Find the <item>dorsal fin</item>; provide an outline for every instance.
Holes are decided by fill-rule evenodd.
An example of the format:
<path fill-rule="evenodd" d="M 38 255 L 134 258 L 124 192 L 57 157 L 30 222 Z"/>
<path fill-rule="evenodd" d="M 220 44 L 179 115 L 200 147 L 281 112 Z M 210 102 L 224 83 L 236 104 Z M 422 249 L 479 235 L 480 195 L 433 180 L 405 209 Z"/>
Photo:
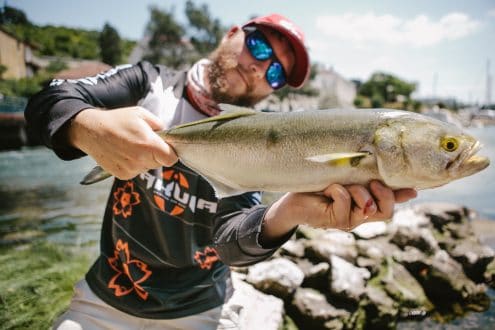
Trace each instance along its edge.
<path fill-rule="evenodd" d="M 193 126 L 209 122 L 219 122 L 226 121 L 241 117 L 253 115 L 258 112 L 250 108 L 242 107 L 226 104 L 219 104 L 220 108 L 222 111 L 219 115 L 192 122 L 183 124 L 173 127 L 174 130 L 180 128 Z"/>

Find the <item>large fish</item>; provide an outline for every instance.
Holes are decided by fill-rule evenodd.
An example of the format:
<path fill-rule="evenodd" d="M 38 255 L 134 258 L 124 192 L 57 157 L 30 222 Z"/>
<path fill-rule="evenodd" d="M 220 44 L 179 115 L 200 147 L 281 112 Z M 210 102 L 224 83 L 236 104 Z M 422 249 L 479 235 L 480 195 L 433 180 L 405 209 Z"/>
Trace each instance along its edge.
<path fill-rule="evenodd" d="M 349 184 L 365 184 L 374 179 L 380 180 L 392 188 L 412 188 L 421 189 L 437 187 L 457 179 L 477 173 L 489 165 L 489 158 L 476 155 L 481 143 L 455 126 L 413 112 L 379 109 L 345 110 L 339 109 L 281 113 L 258 112 L 251 109 L 222 105 L 224 111 L 221 115 L 181 125 L 159 133 L 162 138 L 173 147 L 182 162 L 206 178 L 215 189 L 219 198 L 255 190 L 281 192 L 319 192 L 332 183 Z M 100 167 L 84 177 L 83 184 L 89 184 L 100 180 L 106 175 Z"/>

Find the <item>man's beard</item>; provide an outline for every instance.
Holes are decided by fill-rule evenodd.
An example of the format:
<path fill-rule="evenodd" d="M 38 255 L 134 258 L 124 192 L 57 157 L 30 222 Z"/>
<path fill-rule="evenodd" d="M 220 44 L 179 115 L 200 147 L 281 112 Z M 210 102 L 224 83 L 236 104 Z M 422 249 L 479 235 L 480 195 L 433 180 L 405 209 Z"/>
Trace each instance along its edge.
<path fill-rule="evenodd" d="M 223 103 L 232 104 L 242 106 L 252 106 L 259 102 L 262 98 L 252 95 L 252 86 L 248 85 L 246 92 L 242 95 L 237 96 L 229 94 L 229 84 L 226 78 L 226 73 L 230 70 L 236 70 L 234 69 L 242 70 L 238 68 L 237 55 L 229 49 L 230 44 L 222 44 L 210 56 L 211 62 L 207 69 L 207 73 L 210 85 L 210 91 L 212 99 L 218 104 Z"/>

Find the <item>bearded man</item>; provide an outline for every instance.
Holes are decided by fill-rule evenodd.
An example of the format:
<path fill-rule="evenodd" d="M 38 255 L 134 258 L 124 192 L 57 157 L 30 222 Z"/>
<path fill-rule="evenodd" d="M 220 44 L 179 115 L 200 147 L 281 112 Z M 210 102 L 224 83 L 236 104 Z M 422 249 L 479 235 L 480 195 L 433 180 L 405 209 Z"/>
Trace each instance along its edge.
<path fill-rule="evenodd" d="M 25 113 L 30 133 L 37 136 L 62 159 L 68 160 L 89 155 L 103 168 L 116 177 L 111 189 L 103 219 L 99 256 L 85 276 L 75 287 L 75 293 L 68 311 L 53 325 L 58 329 L 196 329 L 235 328 L 238 317 L 233 317 L 240 309 L 230 308 L 227 302 L 232 295 L 229 265 L 244 266 L 269 258 L 292 235 L 299 224 L 306 224 L 316 227 L 349 230 L 366 221 L 391 218 L 395 202 L 403 202 L 415 196 L 415 191 L 410 189 L 394 191 L 377 182 L 371 182 L 370 187 L 331 185 L 322 192 L 308 193 L 288 193 L 269 206 L 262 205 L 260 191 L 218 199 L 210 183 L 179 161 L 173 149 L 157 135 L 156 131 L 219 114 L 219 103 L 252 106 L 278 89 L 287 86 L 299 88 L 308 80 L 310 63 L 302 31 L 291 20 L 277 14 L 252 19 L 241 27 L 235 26 L 228 31 L 209 59 L 202 59 L 186 71 L 177 71 L 147 62 L 117 67 L 95 77 L 65 81 L 56 80 L 30 100 Z"/>

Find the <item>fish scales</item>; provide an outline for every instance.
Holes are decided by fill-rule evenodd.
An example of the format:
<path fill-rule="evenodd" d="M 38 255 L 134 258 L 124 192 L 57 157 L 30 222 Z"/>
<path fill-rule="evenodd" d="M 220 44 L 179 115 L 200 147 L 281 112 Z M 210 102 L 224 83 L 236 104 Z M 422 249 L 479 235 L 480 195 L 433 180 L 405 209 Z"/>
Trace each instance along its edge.
<path fill-rule="evenodd" d="M 206 178 L 215 189 L 219 197 L 229 196 L 252 190 L 306 192 L 320 191 L 332 183 L 347 184 L 365 184 L 374 179 L 380 180 L 392 188 L 412 188 L 421 189 L 437 187 L 457 179 L 477 173 L 489 165 L 489 158 L 476 155 L 481 146 L 478 141 L 455 126 L 415 113 L 397 110 L 379 109 L 340 109 L 277 113 L 257 112 L 251 109 L 222 105 L 227 111 L 218 116 L 178 126 L 159 133 L 162 138 L 173 147 L 182 162 Z M 102 168 L 89 174 L 82 183 L 88 184 L 101 180 Z"/>

